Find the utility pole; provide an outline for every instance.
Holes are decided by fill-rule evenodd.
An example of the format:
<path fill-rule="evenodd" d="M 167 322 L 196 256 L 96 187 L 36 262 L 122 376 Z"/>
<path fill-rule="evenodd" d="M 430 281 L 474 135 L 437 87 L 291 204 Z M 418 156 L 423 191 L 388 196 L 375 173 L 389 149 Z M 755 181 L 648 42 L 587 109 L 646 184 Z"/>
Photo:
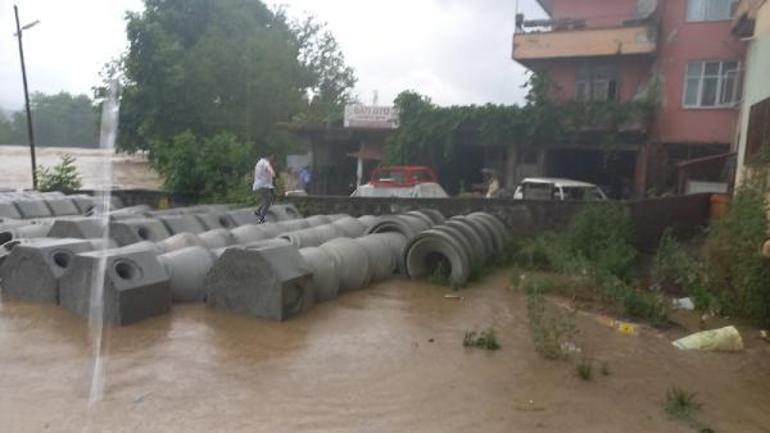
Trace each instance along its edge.
<path fill-rule="evenodd" d="M 22 73 L 27 121 L 28 137 L 30 149 L 33 186 L 33 190 L 37 190 L 36 157 L 32 118 L 29 98 L 25 64 L 22 39 L 22 30 L 19 20 L 18 7 L 14 4 L 14 10 L 16 23 L 19 51 Z M 28 29 L 38 23 L 38 21 L 24 26 L 24 29 Z"/>

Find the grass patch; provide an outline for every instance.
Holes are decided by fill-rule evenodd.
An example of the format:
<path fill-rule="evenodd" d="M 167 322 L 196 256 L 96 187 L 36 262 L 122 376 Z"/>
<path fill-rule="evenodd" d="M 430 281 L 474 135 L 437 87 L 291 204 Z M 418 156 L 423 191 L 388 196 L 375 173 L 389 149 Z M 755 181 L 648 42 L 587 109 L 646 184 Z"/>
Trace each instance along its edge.
<path fill-rule="evenodd" d="M 695 400 L 696 395 L 694 392 L 690 392 L 674 386 L 667 391 L 666 398 L 664 405 L 664 409 L 666 413 L 675 418 L 683 420 L 692 421 L 694 416 L 701 409 L 701 404 Z"/>
<path fill-rule="evenodd" d="M 568 355 L 563 348 L 563 344 L 575 334 L 574 318 L 566 315 L 560 310 L 549 308 L 544 297 L 542 288 L 535 284 L 528 284 L 526 288 L 527 300 L 527 312 L 532 340 L 537 352 L 547 359 L 564 359 Z"/>
<path fill-rule="evenodd" d="M 479 333 L 475 331 L 466 331 L 463 340 L 463 346 L 466 347 L 479 348 L 489 350 L 497 350 L 502 348 L 497 339 L 495 331 L 490 329 Z"/>
<path fill-rule="evenodd" d="M 593 364 L 591 360 L 584 358 L 579 361 L 576 366 L 576 371 L 578 375 L 582 380 L 587 381 L 591 381 L 593 374 Z"/>

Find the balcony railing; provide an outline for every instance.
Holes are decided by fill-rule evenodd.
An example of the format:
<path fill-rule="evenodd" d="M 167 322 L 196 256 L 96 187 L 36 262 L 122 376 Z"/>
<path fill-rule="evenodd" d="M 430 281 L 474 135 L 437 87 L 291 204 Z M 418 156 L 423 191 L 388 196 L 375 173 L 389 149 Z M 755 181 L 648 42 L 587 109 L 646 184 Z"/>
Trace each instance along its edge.
<path fill-rule="evenodd" d="M 565 29 L 529 32 L 517 32 L 513 39 L 513 59 L 525 63 L 538 60 L 564 58 L 646 54 L 654 53 L 656 49 L 656 34 L 655 27 L 649 24 L 627 24 L 619 27 L 599 28 L 590 28 L 580 27 L 579 23 L 575 26 L 569 26 Z"/>

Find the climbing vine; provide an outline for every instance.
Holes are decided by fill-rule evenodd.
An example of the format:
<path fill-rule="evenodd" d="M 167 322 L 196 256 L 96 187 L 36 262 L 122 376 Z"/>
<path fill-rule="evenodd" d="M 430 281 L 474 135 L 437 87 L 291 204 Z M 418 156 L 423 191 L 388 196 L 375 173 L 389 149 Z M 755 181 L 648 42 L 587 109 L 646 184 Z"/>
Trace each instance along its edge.
<path fill-rule="evenodd" d="M 449 172 L 460 163 L 458 147 L 462 145 L 487 146 L 516 146 L 539 147 L 560 142 L 578 143 L 582 133 L 590 131 L 602 131 L 602 144 L 609 151 L 618 140 L 618 135 L 622 130 L 636 126 L 648 126 L 656 103 L 651 96 L 627 102 L 607 101 L 582 101 L 574 100 L 563 103 L 553 103 L 554 86 L 544 75 L 532 74 L 525 86 L 528 90 L 524 106 L 495 104 L 441 107 L 436 105 L 427 97 L 412 91 L 403 91 L 394 102 L 400 110 L 400 127 L 390 138 L 386 145 L 386 158 L 389 163 L 427 164 L 442 172 Z"/>

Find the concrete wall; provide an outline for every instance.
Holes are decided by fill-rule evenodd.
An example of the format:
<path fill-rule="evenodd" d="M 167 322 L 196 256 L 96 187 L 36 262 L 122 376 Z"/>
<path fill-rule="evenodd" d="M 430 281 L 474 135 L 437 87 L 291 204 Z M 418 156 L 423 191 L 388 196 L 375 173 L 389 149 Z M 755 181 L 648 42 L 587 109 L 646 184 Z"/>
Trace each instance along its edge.
<path fill-rule="evenodd" d="M 619 26 L 623 20 L 632 18 L 636 9 L 637 0 L 552 0 L 552 17 L 556 19 L 563 18 L 569 18 L 586 19 L 586 27 L 598 27 Z"/>
<path fill-rule="evenodd" d="M 306 215 L 324 213 L 346 213 L 356 216 L 368 214 L 387 214 L 424 208 L 438 209 L 446 216 L 450 216 L 478 211 L 485 211 L 496 215 L 512 226 L 521 226 L 519 206 L 526 206 L 532 216 L 534 225 L 533 232 L 563 228 L 578 210 L 585 206 L 586 202 L 548 201 L 540 201 L 530 200 L 520 201 L 474 198 L 456 198 L 440 199 L 380 198 L 310 196 L 306 197 L 293 197 L 286 199 L 293 203 Z M 640 249 L 650 250 L 656 247 L 663 232 L 669 226 L 680 232 L 696 232 L 708 223 L 710 197 L 709 193 L 696 195 L 622 202 L 630 209 L 633 227 L 634 242 Z"/>
<path fill-rule="evenodd" d="M 736 186 L 743 182 L 745 174 L 745 161 L 746 141 L 750 109 L 753 104 L 770 97 L 770 2 L 766 1 L 759 10 L 756 18 L 753 37 L 749 44 L 746 59 L 746 69 L 743 102 L 741 107 L 739 140 L 738 147 L 738 170 L 736 170 Z"/>

